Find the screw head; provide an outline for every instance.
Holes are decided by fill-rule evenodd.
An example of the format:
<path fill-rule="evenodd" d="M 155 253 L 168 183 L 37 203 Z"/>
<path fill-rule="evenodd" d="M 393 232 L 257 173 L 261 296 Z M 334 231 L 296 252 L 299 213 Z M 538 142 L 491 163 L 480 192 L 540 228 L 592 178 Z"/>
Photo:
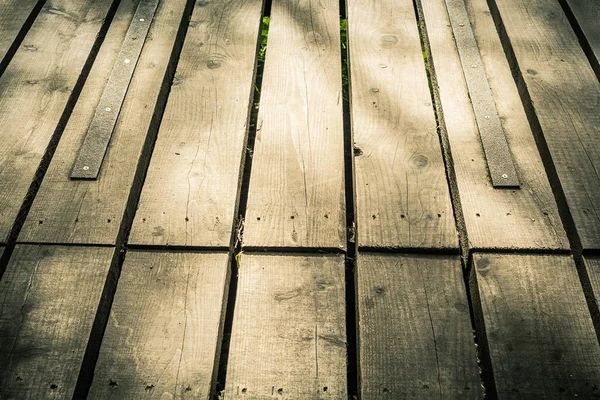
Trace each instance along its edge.
<path fill-rule="evenodd" d="M 125 63 L 127 64 L 131 62 L 130 61 L 129 59 L 125 59 L 124 62 Z"/>
<path fill-rule="evenodd" d="M 485 119 L 489 120 L 491 118 L 489 117 L 491 116 L 487 115 L 486 114 Z"/>
<path fill-rule="evenodd" d="M 508 177 L 508 175 L 507 174 L 503 174 L 502 177 L 502 178 L 507 179 Z"/>
<path fill-rule="evenodd" d="M 471 65 L 472 68 L 476 68 L 477 66 L 474 64 Z"/>
<path fill-rule="evenodd" d="M 83 168 L 82 169 L 86 171 L 89 170 L 89 166 L 83 166 Z"/>
<path fill-rule="evenodd" d="M 140 18 L 139 20 L 140 22 L 144 22 L 146 20 L 144 18 Z"/>
<path fill-rule="evenodd" d="M 459 25 L 460 27 L 464 27 L 464 23 L 460 23 Z"/>
<path fill-rule="evenodd" d="M 105 111 L 109 112 L 112 110 L 110 109 L 112 108 L 108 107 L 104 109 L 106 110 Z"/>

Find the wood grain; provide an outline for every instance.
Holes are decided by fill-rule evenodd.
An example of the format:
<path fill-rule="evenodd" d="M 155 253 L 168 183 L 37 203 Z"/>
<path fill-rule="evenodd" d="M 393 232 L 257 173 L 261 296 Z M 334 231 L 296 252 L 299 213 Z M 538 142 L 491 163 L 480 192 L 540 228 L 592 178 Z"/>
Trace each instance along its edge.
<path fill-rule="evenodd" d="M 132 79 L 111 140 L 98 180 L 71 180 L 70 175 L 73 164 L 96 108 L 138 2 L 134 0 L 128 0 L 122 2 L 78 103 L 67 126 L 19 237 L 20 242 L 114 244 L 123 218 L 142 148 L 151 125 L 161 87 L 161 83 L 169 66 L 169 60 L 186 5 L 186 0 L 169 1 L 160 3 Z"/>
<path fill-rule="evenodd" d="M 600 29 L 598 22 L 600 19 L 600 3 L 594 1 L 578 0 L 564 0 L 572 13 L 576 19 L 577 23 L 583 34 L 591 52 L 588 56 L 590 59 L 591 66 L 595 69 L 596 74 L 600 79 Z"/>
<path fill-rule="evenodd" d="M 600 162 L 600 114 L 597 109 L 600 98 L 600 83 L 594 73 L 558 1 L 538 0 L 523 2 L 519 0 L 497 0 L 498 10 L 513 49 L 523 83 L 529 94 L 546 143 L 567 201 L 568 208 L 573 218 L 578 236 L 584 249 L 600 249 Z"/>
<path fill-rule="evenodd" d="M 73 393 L 100 298 L 115 249 L 106 247 L 76 247 L 17 245 L 0 285 L 0 356 L 3 366 L 0 370 L 0 398 L 72 399 Z"/>
<path fill-rule="evenodd" d="M 458 248 L 458 242 L 442 154 L 421 49 L 418 29 L 412 1 L 377 1 L 360 0 L 348 3 L 348 28 L 351 87 L 351 117 L 354 136 L 358 246 L 409 248 Z"/>
<path fill-rule="evenodd" d="M 23 28 L 26 22 L 37 8 L 39 3 L 43 0 L 0 0 L 0 66 L 6 66 L 9 60 L 6 59 L 7 54 L 15 44 L 15 40 Z"/>
<path fill-rule="evenodd" d="M 358 328 L 360 351 L 361 390 L 363 399 L 406 398 L 457 399 L 482 398 L 468 304 L 459 256 L 437 256 L 394 254 L 362 253 L 358 256 L 357 275 L 357 302 L 359 319 Z"/>
<path fill-rule="evenodd" d="M 593 398 L 597 396 L 600 385 L 600 349 L 574 262 L 568 255 L 474 254 L 474 264 L 477 286 L 473 285 L 471 293 L 480 298 L 474 304 L 477 313 L 482 313 L 497 390 L 499 398 Z"/>
<path fill-rule="evenodd" d="M 208 399 L 214 381 L 213 372 L 220 340 L 221 322 L 225 305 L 224 296 L 228 282 L 228 253 L 175 253 L 130 251 L 127 255 L 122 270 L 95 372 L 94 379 L 88 398 L 93 399 L 117 398 L 122 399 L 147 398 L 199 398 Z"/>
<path fill-rule="evenodd" d="M 346 347 L 344 277 L 344 256 L 308 255 L 254 255 L 244 254 L 241 258 L 238 287 L 230 347 L 226 384 L 224 399 L 236 398 L 333 399 L 347 399 L 346 372 Z"/>
<path fill-rule="evenodd" d="M 600 256 L 596 255 L 583 256 L 584 262 L 587 272 L 592 288 L 595 301 L 597 305 L 599 304 L 600 294 Z"/>
<path fill-rule="evenodd" d="M 343 134 L 339 2 L 334 0 L 322 0 L 316 4 L 309 0 L 276 0 L 272 2 L 268 44 L 261 93 L 255 145 L 245 224 L 244 245 L 249 246 L 317 247 L 346 248 L 345 219 L 344 144 Z"/>
<path fill-rule="evenodd" d="M 422 1 L 423 13 L 430 45 L 437 84 L 437 106 L 442 108 L 456 178 L 462 213 L 465 221 L 470 249 L 568 249 L 568 243 L 557 208 L 541 159 L 494 25 L 484 1 L 475 0 L 467 1 L 472 27 L 475 34 L 501 121 L 522 187 L 517 190 L 494 189 L 489 178 L 486 162 L 461 65 L 448 18 L 444 0 Z"/>
<path fill-rule="evenodd" d="M 253 81 L 257 43 L 261 21 L 262 0 L 223 0 L 208 2 L 197 2 L 190 24 L 140 200 L 129 243 L 143 244 L 228 247 L 234 222 L 241 164 L 245 153 L 250 103 L 253 93 Z"/>
<path fill-rule="evenodd" d="M 62 113 L 101 27 L 112 0 L 86 1 L 50 0 L 43 8 L 0 80 L 0 140 L 3 144 L 0 148 L 0 243 L 5 242 L 50 139 L 57 126 Z"/>

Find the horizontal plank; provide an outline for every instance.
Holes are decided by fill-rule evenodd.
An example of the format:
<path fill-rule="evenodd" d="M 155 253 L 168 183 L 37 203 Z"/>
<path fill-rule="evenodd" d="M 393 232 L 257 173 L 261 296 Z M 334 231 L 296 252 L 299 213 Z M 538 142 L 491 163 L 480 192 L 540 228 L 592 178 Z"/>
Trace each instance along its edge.
<path fill-rule="evenodd" d="M 468 302 L 459 256 L 434 256 L 399 254 L 361 253 L 357 260 L 357 301 L 359 320 L 358 327 L 362 399 L 392 398 L 453 399 L 482 398 Z"/>
<path fill-rule="evenodd" d="M 253 93 L 256 48 L 261 20 L 262 0 L 227 0 L 229 1 L 196 2 L 177 69 L 144 185 L 129 241 L 133 244 L 144 244 L 190 246 L 229 246 L 234 223 L 242 157 L 245 153 L 250 104 Z"/>
<path fill-rule="evenodd" d="M 422 53 L 413 2 L 409 0 L 395 1 L 380 1 L 361 0 L 348 3 L 348 43 L 350 64 L 351 110 L 352 130 L 354 134 L 358 246 L 409 248 L 458 248 L 458 241 L 446 175 Z"/>
<path fill-rule="evenodd" d="M 226 384 L 224 398 L 269 398 L 306 399 L 310 398 L 329 399 L 347 399 L 346 376 L 345 283 L 343 256 L 309 255 L 251 255 L 247 253 L 241 256 L 236 302 L 229 353 Z"/>
<path fill-rule="evenodd" d="M 23 29 L 27 29 L 26 22 L 32 17 L 36 15 L 43 0 L 0 0 L 0 66 L 0 70 L 8 64 L 7 53 L 15 48 L 15 45 L 19 45 L 15 41 Z"/>
<path fill-rule="evenodd" d="M 597 396 L 600 385 L 600 349 L 575 265 L 572 258 L 565 255 L 475 254 L 471 292 L 478 300 L 474 302 L 475 313 L 483 319 L 496 386 L 499 398 L 592 398 Z"/>
<path fill-rule="evenodd" d="M 317 7 L 308 0 L 274 0 L 271 8 L 268 43 L 262 83 L 256 135 L 244 228 L 244 245 L 260 247 L 312 247 L 345 248 L 346 241 L 345 220 L 344 142 L 343 135 L 339 4 L 338 0 L 322 0 Z"/>
<path fill-rule="evenodd" d="M 422 1 L 423 12 L 437 85 L 437 105 L 442 109 L 460 203 L 466 226 L 469 248 L 474 249 L 568 249 L 568 243 L 550 185 L 508 64 L 485 0 L 471 0 L 466 2 L 470 18 L 465 24 L 471 23 L 477 42 L 504 132 L 509 145 L 522 188 L 516 190 L 496 189 L 491 184 L 479 133 L 444 0 Z"/>
<path fill-rule="evenodd" d="M 496 10 L 491 10 L 501 18 L 513 50 L 524 85 L 531 100 L 532 113 L 536 115 L 562 188 L 581 243 L 584 249 L 600 249 L 600 139 L 600 114 L 597 107 L 600 96 L 600 84 L 577 38 L 558 1 L 540 0 L 531 0 L 524 3 L 520 0 L 498 0 Z"/>
<path fill-rule="evenodd" d="M 0 148 L 0 243 L 5 243 L 43 155 L 58 124 L 64 109 L 97 37 L 113 0 L 85 1 L 49 0 L 41 11 L 0 80 L 0 139 L 3 144 Z"/>
<path fill-rule="evenodd" d="M 33 398 L 72 399 L 87 343 L 113 255 L 115 249 L 106 247 L 78 247 L 17 245 L 0 284 L 0 357 L 4 366 L 0 370 L 0 398 Z"/>
<path fill-rule="evenodd" d="M 153 128 L 155 108 L 161 91 L 161 84 L 169 67 L 169 61 L 181 22 L 186 5 L 186 0 L 160 2 L 117 121 L 109 148 L 106 154 L 99 178 L 95 180 L 70 180 L 71 170 L 91 121 L 139 1 L 128 0 L 121 3 L 114 20 L 65 131 L 20 234 L 19 242 L 59 243 L 115 244 L 124 213 L 134 211 L 125 209 L 132 186 L 139 185 L 133 181 L 136 169 L 148 131 Z"/>
<path fill-rule="evenodd" d="M 93 399 L 117 398 L 121 399 L 148 398 L 208 398 L 214 380 L 215 362 L 220 339 L 221 323 L 224 312 L 224 296 L 228 282 L 228 253 L 178 253 L 129 251 L 123 266 L 96 367 L 93 383 L 88 398 Z"/>

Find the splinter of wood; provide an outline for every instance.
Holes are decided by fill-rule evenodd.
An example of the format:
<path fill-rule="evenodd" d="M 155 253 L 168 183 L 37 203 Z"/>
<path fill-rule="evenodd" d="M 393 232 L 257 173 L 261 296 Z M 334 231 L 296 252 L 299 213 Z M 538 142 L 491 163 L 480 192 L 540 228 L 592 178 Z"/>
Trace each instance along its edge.
<path fill-rule="evenodd" d="M 74 179 L 97 179 L 125 97 L 152 21 L 158 5 L 159 0 L 145 0 L 140 2 L 129 27 L 120 52 L 111 72 L 110 76 L 87 132 L 76 159 L 70 177 Z"/>

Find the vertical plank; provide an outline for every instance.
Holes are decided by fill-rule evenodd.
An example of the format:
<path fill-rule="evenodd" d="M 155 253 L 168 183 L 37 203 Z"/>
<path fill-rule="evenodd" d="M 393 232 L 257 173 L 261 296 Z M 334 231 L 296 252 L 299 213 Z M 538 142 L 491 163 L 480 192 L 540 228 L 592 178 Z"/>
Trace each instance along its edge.
<path fill-rule="evenodd" d="M 0 370 L 0 398 L 71 399 L 74 390 L 95 315 L 113 255 L 114 249 L 106 247 L 77 247 L 17 245 L 0 284 L 0 358 L 3 366 Z"/>
<path fill-rule="evenodd" d="M 262 0 L 223 0 L 208 2 L 197 2 L 190 24 L 142 193 L 129 241 L 133 244 L 146 244 L 192 246 L 229 246 L 234 218 L 242 157 L 245 153 L 250 103 L 253 93 L 253 81 L 257 43 L 261 21 Z"/>
<path fill-rule="evenodd" d="M 534 0 L 524 3 L 519 0 L 499 0 L 490 3 L 492 13 L 501 19 L 515 56 L 522 82 L 531 100 L 531 113 L 535 112 L 562 188 L 580 240 L 584 249 L 600 249 L 600 140 L 600 114 L 597 107 L 600 96 L 600 83 L 594 73 L 558 1 L 554 0 Z"/>
<path fill-rule="evenodd" d="M 411 0 L 393 1 L 379 1 L 359 0 L 348 3 L 348 28 L 351 87 L 351 117 L 354 136 L 355 154 L 358 239 L 358 246 L 414 248 L 458 248 L 458 242 L 446 176 L 427 79 L 413 4 Z"/>
<path fill-rule="evenodd" d="M 37 12 L 43 0 L 0 0 L 0 72 L 8 63 L 6 57 L 10 50 L 16 45 L 15 41 L 27 23 Z"/>
<path fill-rule="evenodd" d="M 596 255 L 583 256 L 585 266 L 591 283 L 592 288 L 596 303 L 598 304 L 600 297 L 600 256 Z"/>
<path fill-rule="evenodd" d="M 600 79 L 600 29 L 598 22 L 600 19 L 600 3 L 595 1 L 577 0 L 563 0 L 563 3 L 566 3 L 576 20 L 578 25 L 585 37 L 585 40 L 590 48 L 591 53 L 587 57 L 591 57 L 590 61 L 597 75 Z"/>
<path fill-rule="evenodd" d="M 436 91 L 436 104 L 442 110 L 456 178 L 462 213 L 465 221 L 470 249 L 568 249 L 568 243 L 549 182 L 498 36 L 485 1 L 473 0 L 466 2 L 470 18 L 465 24 L 471 23 L 504 131 L 509 145 L 522 187 L 517 190 L 494 189 L 489 180 L 485 157 L 452 31 L 444 0 L 420 1 L 429 42 L 437 86 Z"/>
<path fill-rule="evenodd" d="M 600 384 L 600 349 L 575 266 L 571 256 L 561 255 L 475 254 L 473 273 L 476 277 L 477 284 L 472 287 L 471 293 L 479 297 L 480 310 L 475 309 L 484 322 L 495 381 L 499 398 L 590 398 L 598 396 Z"/>
<path fill-rule="evenodd" d="M 363 399 L 395 398 L 452 399 L 482 398 L 468 304 L 459 256 L 435 256 L 395 254 L 361 253 L 358 258 L 357 275 L 357 301 L 359 320 L 361 390 Z"/>
<path fill-rule="evenodd" d="M 98 180 L 71 180 L 70 175 L 72 167 L 124 38 L 139 1 L 128 0 L 121 3 L 73 114 L 67 126 L 23 227 L 19 238 L 20 242 L 114 244 L 118 233 L 132 186 L 139 158 L 148 132 L 158 122 L 153 120 L 155 111 L 160 111 L 161 97 L 161 84 L 170 66 L 170 59 L 181 24 L 189 21 L 182 21 L 187 1 L 183 0 L 160 2 L 121 110 Z"/>
<path fill-rule="evenodd" d="M 88 1 L 49 0 L 42 10 L 0 80 L 0 139 L 3 144 L 0 148 L 0 243 L 5 242 L 50 139 L 57 126 L 62 113 L 97 36 L 111 4 L 112 0 Z"/>
<path fill-rule="evenodd" d="M 274 397 L 292 399 L 347 399 L 346 374 L 346 353 L 344 267 L 344 256 L 280 255 L 252 255 L 244 254 L 241 259 L 238 287 L 230 347 L 225 394 L 225 398 L 269 398 Z"/>
<path fill-rule="evenodd" d="M 93 399 L 117 398 L 122 399 L 147 398 L 199 398 L 208 399 L 211 388 L 214 383 L 213 373 L 220 336 L 220 328 L 224 307 L 224 295 L 228 281 L 228 253 L 174 253 L 129 251 L 123 266 L 96 368 L 93 382 L 88 398 Z"/>
<path fill-rule="evenodd" d="M 335 0 L 322 0 L 317 5 L 308 0 L 276 0 L 272 2 L 268 46 L 263 77 L 252 170 L 248 195 L 244 240 L 246 246 L 320 247 L 345 248 L 345 198 L 340 35 L 339 2 Z"/>

